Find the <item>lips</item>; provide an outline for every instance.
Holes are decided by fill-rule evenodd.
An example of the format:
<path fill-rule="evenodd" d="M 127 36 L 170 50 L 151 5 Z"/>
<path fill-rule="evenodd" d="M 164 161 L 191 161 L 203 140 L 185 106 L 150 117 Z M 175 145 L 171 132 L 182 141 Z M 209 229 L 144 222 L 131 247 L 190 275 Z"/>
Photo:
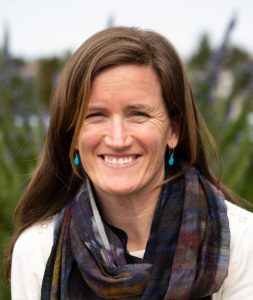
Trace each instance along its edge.
<path fill-rule="evenodd" d="M 101 156 L 106 164 L 109 164 L 115 166 L 125 166 L 132 163 L 137 159 L 139 155 L 133 155 L 125 156 L 127 155 L 121 156 L 107 155 L 103 155 Z"/>

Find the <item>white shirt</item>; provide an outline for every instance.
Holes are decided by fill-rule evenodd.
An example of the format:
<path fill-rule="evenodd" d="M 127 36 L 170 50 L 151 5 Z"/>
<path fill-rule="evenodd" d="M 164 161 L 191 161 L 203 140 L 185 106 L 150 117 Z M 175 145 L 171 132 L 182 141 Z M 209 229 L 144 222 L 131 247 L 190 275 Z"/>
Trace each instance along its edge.
<path fill-rule="evenodd" d="M 12 300 L 39 300 L 40 298 L 42 280 L 47 260 L 49 256 L 53 242 L 53 235 L 55 220 L 53 217 L 45 221 L 34 225 L 27 229 L 21 234 L 16 243 L 14 249 L 13 254 L 11 274 L 11 286 Z M 212 296 L 212 300 L 253 300 L 253 214 L 234 205 L 227 201 L 229 223 L 231 235 L 231 244 L 228 275 L 219 291 Z"/>

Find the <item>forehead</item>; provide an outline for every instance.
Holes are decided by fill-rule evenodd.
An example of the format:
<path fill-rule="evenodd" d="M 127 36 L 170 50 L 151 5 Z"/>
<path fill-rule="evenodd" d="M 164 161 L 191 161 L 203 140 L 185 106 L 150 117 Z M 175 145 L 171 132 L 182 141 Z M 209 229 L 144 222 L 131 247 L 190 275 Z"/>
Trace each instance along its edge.
<path fill-rule="evenodd" d="M 89 105 L 95 102 L 105 102 L 109 100 L 111 102 L 117 102 L 117 100 L 123 99 L 136 101 L 161 98 L 161 90 L 160 83 L 158 77 L 155 72 L 150 66 L 146 65 L 123 65 L 110 68 L 103 71 L 96 76 L 92 83 L 91 88 L 91 92 L 89 100 Z"/>

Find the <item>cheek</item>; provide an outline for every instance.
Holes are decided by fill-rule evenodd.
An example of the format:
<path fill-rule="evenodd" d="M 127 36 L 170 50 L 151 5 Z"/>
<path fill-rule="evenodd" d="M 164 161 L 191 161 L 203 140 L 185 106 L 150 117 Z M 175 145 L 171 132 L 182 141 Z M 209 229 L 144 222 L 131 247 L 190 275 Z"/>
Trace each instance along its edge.
<path fill-rule="evenodd" d="M 88 173 L 93 169 L 94 155 L 95 154 L 96 146 L 98 143 L 97 139 L 97 135 L 94 135 L 89 132 L 83 131 L 79 134 L 77 148 L 79 152 L 79 154 L 84 171 Z"/>
<path fill-rule="evenodd" d="M 153 132 L 146 132 L 148 133 L 143 133 L 142 137 L 139 141 L 140 145 L 145 149 L 149 163 L 150 165 L 151 163 L 151 168 L 155 167 L 156 163 L 157 164 L 163 163 L 164 159 L 164 157 L 167 145 L 166 135 L 158 135 Z"/>
<path fill-rule="evenodd" d="M 171 134 L 170 129 L 166 125 L 165 123 L 163 129 L 162 126 L 152 126 L 153 124 L 151 126 L 143 127 L 142 130 L 136 131 L 140 140 L 142 140 L 145 144 L 150 146 L 152 148 L 157 148 L 166 147 L 169 137 Z"/>
<path fill-rule="evenodd" d="M 77 147 L 79 151 L 80 152 L 84 152 L 88 151 L 96 146 L 101 140 L 101 136 L 100 132 L 98 130 L 82 128 L 81 132 L 79 134 L 78 139 L 78 143 Z"/>
<path fill-rule="evenodd" d="M 92 160 L 93 162 L 92 155 L 94 155 L 95 150 L 94 152 L 95 147 L 94 142 L 90 141 L 86 141 L 88 140 L 84 138 L 80 138 L 78 142 L 78 148 L 79 154 L 83 169 L 86 171 L 89 169 L 92 164 L 91 165 Z"/>

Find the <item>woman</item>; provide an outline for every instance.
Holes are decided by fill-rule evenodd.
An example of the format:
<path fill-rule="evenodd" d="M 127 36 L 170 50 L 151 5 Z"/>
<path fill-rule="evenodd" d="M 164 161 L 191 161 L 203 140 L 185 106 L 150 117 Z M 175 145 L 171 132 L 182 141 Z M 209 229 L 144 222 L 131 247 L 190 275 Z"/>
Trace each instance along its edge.
<path fill-rule="evenodd" d="M 225 200 L 236 201 L 210 171 L 207 151 L 214 148 L 212 138 L 195 105 L 183 68 L 176 52 L 165 38 L 156 33 L 132 28 L 118 27 L 99 32 L 86 41 L 77 51 L 64 69 L 58 81 L 52 98 L 51 117 L 48 133 L 43 152 L 31 181 L 17 209 L 19 224 L 12 243 L 11 285 L 13 300 L 60 299 L 194 299 L 251 300 L 253 293 L 253 259 L 251 253 L 253 249 L 253 215 Z M 204 144 L 205 139 L 210 145 Z"/>

